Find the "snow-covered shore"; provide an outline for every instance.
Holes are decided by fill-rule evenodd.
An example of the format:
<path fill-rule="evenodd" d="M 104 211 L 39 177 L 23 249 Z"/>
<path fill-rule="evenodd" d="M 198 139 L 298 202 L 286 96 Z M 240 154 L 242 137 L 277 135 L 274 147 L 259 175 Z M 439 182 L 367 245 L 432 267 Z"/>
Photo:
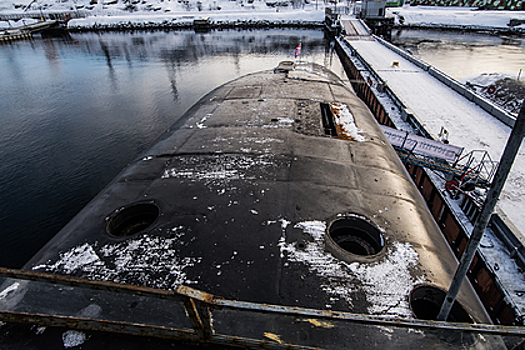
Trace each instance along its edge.
<path fill-rule="evenodd" d="M 249 11 L 225 12 L 218 11 L 160 14 L 121 15 L 113 16 L 95 16 L 79 19 L 70 20 L 67 27 L 72 30 L 113 29 L 164 27 L 176 28 L 193 26 L 194 20 L 204 19 L 208 19 L 210 24 L 214 26 L 229 27 L 259 27 L 263 26 L 267 27 L 276 26 L 322 26 L 324 19 L 324 12 L 319 11 L 297 10 L 284 11 L 276 12 L 276 10 L 266 10 L 254 12 Z"/>
<path fill-rule="evenodd" d="M 455 7 L 409 6 L 405 6 L 401 8 L 390 8 L 386 11 L 394 16 L 396 25 L 411 27 L 421 27 L 430 28 L 483 30 L 510 31 L 525 33 L 525 24 L 515 25 L 510 25 L 517 21 L 525 21 L 525 11 L 480 11 L 475 8 Z"/>
<path fill-rule="evenodd" d="M 208 19 L 212 25 L 223 26 L 299 26 L 320 25 L 324 21 L 325 7 L 334 8 L 332 4 L 324 0 L 151 0 L 41 0 L 32 2 L 30 8 L 25 9 L 29 3 L 25 0 L 0 0 L 0 15 L 13 15 L 30 12 L 37 14 L 68 12 L 74 12 L 86 18 L 72 19 L 68 24 L 69 28 L 80 30 L 98 29 L 168 27 L 174 28 L 192 25 L 194 19 Z M 387 15 L 395 17 L 395 23 L 400 26 L 408 26 L 484 30 L 511 31 L 525 34 L 525 24 L 510 26 L 512 19 L 515 24 L 525 20 L 525 11 L 479 11 L 474 8 L 418 6 L 406 5 L 400 8 L 388 8 Z M 12 23 L 0 22 L 0 28 L 12 25 Z M 344 7 L 345 1 L 336 6 Z M 352 12 L 352 8 L 345 13 Z"/>
<path fill-rule="evenodd" d="M 194 20 L 206 19 L 214 26 L 246 26 L 250 27 L 271 26 L 317 26 L 323 24 L 325 4 L 291 0 L 139 0 L 67 0 L 58 2 L 51 0 L 37 1 L 27 12 L 32 12 L 38 15 L 43 14 L 72 12 L 85 18 L 76 18 L 68 21 L 68 28 L 76 30 L 105 29 L 115 29 L 165 27 L 175 28 L 186 27 L 193 25 Z M 15 15 L 23 12 L 24 8 L 18 0 L 0 0 L 0 15 Z M 15 25 L 12 23 L 0 22 L 0 28 Z"/>

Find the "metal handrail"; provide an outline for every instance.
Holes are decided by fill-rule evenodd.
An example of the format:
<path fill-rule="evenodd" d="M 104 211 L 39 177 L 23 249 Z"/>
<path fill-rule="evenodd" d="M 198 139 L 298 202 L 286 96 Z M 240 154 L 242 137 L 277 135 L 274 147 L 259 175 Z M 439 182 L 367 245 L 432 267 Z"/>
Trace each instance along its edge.
<path fill-rule="evenodd" d="M 192 330 L 129 322 L 104 320 L 73 316 L 51 315 L 0 310 L 0 321 L 9 322 L 34 324 L 100 331 L 202 342 L 256 346 L 279 349 L 315 349 L 301 345 L 280 343 L 229 335 L 216 334 L 212 324 L 211 309 L 226 309 L 258 313 L 304 317 L 369 325 L 375 325 L 399 328 L 458 331 L 491 335 L 514 336 L 525 337 L 525 327 L 458 323 L 392 318 L 326 310 L 321 310 L 229 300 L 180 284 L 174 291 L 125 284 L 108 281 L 92 280 L 78 277 L 4 268 L 0 268 L 0 276 L 11 279 L 35 281 L 57 285 L 140 296 L 182 302 L 192 325 Z"/>

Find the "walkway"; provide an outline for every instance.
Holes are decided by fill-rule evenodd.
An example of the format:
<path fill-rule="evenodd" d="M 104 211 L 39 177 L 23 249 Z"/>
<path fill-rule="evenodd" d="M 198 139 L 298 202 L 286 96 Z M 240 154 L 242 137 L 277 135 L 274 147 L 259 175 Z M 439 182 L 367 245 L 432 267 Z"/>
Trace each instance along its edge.
<path fill-rule="evenodd" d="M 373 40 L 367 29 L 361 20 L 353 18 L 348 18 L 344 19 L 341 19 L 340 22 L 345 34 L 345 36 L 351 40 Z"/>

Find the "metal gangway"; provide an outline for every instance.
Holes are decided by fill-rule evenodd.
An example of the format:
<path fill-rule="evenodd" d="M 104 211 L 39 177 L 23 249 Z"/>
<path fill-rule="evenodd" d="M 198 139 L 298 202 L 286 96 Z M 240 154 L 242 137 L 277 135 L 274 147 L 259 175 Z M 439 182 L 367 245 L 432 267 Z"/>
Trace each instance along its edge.
<path fill-rule="evenodd" d="M 462 156 L 463 148 L 419 136 L 406 131 L 402 131 L 385 126 L 381 126 L 389 140 L 403 162 L 442 172 L 453 178 L 459 179 L 461 183 L 469 183 L 481 187 L 489 187 L 498 166 L 498 162 L 492 160 L 488 152 L 484 150 L 473 150 Z"/>

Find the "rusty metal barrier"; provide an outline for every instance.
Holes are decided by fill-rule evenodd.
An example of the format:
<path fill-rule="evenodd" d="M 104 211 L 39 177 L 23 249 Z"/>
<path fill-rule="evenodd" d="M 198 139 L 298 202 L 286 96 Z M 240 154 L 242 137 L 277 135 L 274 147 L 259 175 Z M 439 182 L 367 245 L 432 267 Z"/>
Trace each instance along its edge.
<path fill-rule="evenodd" d="M 293 323 L 308 322 L 318 325 L 328 321 L 331 329 L 348 332 L 348 325 L 398 329 L 464 332 L 468 334 L 482 334 L 486 336 L 512 336 L 525 337 L 525 327 L 456 323 L 381 317 L 326 310 L 318 310 L 295 307 L 229 300 L 180 284 L 174 291 L 117 283 L 109 281 L 90 280 L 78 277 L 4 268 L 0 268 L 0 276 L 10 279 L 31 281 L 48 284 L 152 298 L 182 303 L 192 326 L 191 330 L 149 324 L 61 315 L 23 312 L 7 310 L 0 310 L 0 321 L 77 329 L 118 333 L 199 342 L 203 342 L 275 349 L 319 349 L 318 344 L 312 347 L 307 344 L 294 344 L 261 332 L 265 336 L 257 337 L 248 337 L 235 334 L 223 334 L 217 329 L 225 326 L 214 327 L 212 319 L 212 311 L 233 312 L 234 318 L 242 315 L 256 323 L 267 315 L 271 320 L 289 318 Z"/>
<path fill-rule="evenodd" d="M 396 128 L 388 110 L 383 107 L 378 94 L 371 90 L 366 81 L 366 74 L 370 74 L 382 87 L 384 93 L 400 111 L 400 118 L 411 126 L 416 134 L 432 138 L 419 121 L 381 79 L 373 69 L 367 67 L 362 58 L 343 41 L 337 38 L 335 47 L 347 75 L 354 89 L 358 95 L 369 107 L 380 124 Z M 509 291 L 501 282 L 496 270 L 492 268 L 493 262 L 488 262 L 480 252 L 474 260 L 469 273 L 469 279 L 494 323 L 506 325 L 525 325 L 525 316 L 509 295 L 514 291 Z M 424 198 L 430 210 L 441 229 L 444 236 L 458 259 L 464 251 L 469 235 L 465 227 L 457 218 L 454 211 L 447 203 L 441 191 L 428 175 L 423 168 L 415 164 L 405 163 L 406 167 Z M 505 217 L 501 217 L 502 213 L 494 213 L 491 224 L 497 238 L 502 241 L 515 259 L 519 268 L 523 270 L 525 262 L 525 249 L 522 243 L 516 237 L 512 227 L 508 226 Z M 489 172 L 489 177 L 493 176 Z M 375 110 L 374 105 L 378 106 Z"/>

